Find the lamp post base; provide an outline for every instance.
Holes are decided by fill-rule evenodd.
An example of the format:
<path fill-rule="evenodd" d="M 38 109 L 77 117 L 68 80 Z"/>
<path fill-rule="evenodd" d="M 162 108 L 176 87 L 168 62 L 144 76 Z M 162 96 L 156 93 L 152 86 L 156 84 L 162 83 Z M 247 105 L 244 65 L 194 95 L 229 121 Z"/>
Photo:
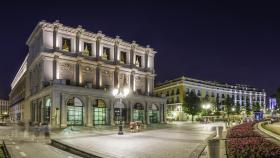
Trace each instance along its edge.
<path fill-rule="evenodd" d="M 119 125 L 119 128 L 118 135 L 123 135 L 123 132 L 122 125 Z"/>

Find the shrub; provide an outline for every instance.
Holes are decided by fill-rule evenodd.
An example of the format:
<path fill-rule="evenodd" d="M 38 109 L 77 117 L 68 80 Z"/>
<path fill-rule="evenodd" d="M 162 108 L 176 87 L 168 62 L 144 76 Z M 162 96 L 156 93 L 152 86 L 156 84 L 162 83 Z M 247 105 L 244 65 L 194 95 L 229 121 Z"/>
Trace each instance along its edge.
<path fill-rule="evenodd" d="M 270 157 L 280 157 L 280 147 L 273 143 L 263 138 L 257 133 L 253 131 L 253 125 L 257 122 L 252 122 L 250 123 L 244 123 L 240 125 L 238 125 L 230 129 L 227 135 L 228 140 L 227 145 L 228 157 L 233 158 L 259 157 L 261 158 Z"/>

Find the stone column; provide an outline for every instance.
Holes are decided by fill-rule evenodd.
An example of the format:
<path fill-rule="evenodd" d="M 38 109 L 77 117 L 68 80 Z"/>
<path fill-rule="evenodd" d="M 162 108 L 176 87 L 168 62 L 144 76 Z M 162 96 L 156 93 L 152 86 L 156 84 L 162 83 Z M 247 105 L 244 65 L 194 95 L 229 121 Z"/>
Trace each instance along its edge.
<path fill-rule="evenodd" d="M 146 117 L 147 115 L 146 119 L 146 123 L 149 124 L 150 124 L 149 113 L 149 106 L 147 101 L 146 103 Z"/>
<path fill-rule="evenodd" d="M 131 46 L 130 55 L 130 64 L 133 68 L 134 66 L 134 58 L 135 46 L 136 42 L 134 40 Z"/>
<path fill-rule="evenodd" d="M 96 70 L 96 88 L 100 88 L 100 67 L 101 66 L 97 65 Z"/>
<path fill-rule="evenodd" d="M 149 90 L 148 92 L 149 86 L 148 88 L 149 84 L 149 79 L 147 74 L 145 77 L 145 94 L 148 95 L 149 95 Z"/>
<path fill-rule="evenodd" d="M 135 72 L 133 71 L 132 70 L 130 77 L 130 88 L 133 93 L 134 91 L 134 83 L 135 85 L 134 80 Z"/>
<path fill-rule="evenodd" d="M 80 85 L 80 62 L 79 60 L 76 64 L 75 79 L 76 77 L 76 85 Z"/>
<path fill-rule="evenodd" d="M 92 111 L 93 113 L 92 104 L 92 98 L 91 97 L 87 97 L 88 102 L 87 107 L 87 126 L 91 127 L 92 125 L 93 127 L 93 123 L 92 120 L 93 122 L 93 118 L 92 115 L 93 117 Z"/>
<path fill-rule="evenodd" d="M 114 100 L 111 101 L 110 110 L 110 123 L 111 125 L 115 125 L 114 116 Z"/>
<path fill-rule="evenodd" d="M 53 35 L 53 48 L 54 50 L 57 49 L 58 45 L 57 47 L 57 38 L 58 26 L 56 25 L 54 26 Z"/>
<path fill-rule="evenodd" d="M 114 87 L 118 87 L 119 81 L 119 77 L 118 79 L 119 75 L 119 69 L 120 68 L 116 67 L 114 73 Z"/>
<path fill-rule="evenodd" d="M 130 101 L 131 104 L 129 105 L 130 111 L 130 121 L 133 121 L 133 111 L 134 113 L 133 109 L 133 105 Z"/>
<path fill-rule="evenodd" d="M 78 31 L 76 35 L 76 53 L 80 52 L 79 48 L 80 44 L 80 41 L 81 31 Z M 77 27 L 80 28 L 81 28 L 81 26 Z"/>
<path fill-rule="evenodd" d="M 61 117 L 60 127 L 67 127 L 67 105 L 65 105 L 65 101 L 66 97 L 65 95 L 61 94 L 60 100 L 61 104 L 60 109 L 60 119 Z"/>
<path fill-rule="evenodd" d="M 44 100 L 45 100 L 42 96 L 41 101 L 41 107 L 40 111 L 41 115 L 41 122 L 44 123 L 44 107 L 45 105 Z"/>
<path fill-rule="evenodd" d="M 114 61 L 116 65 L 118 62 L 117 57 L 118 59 L 118 55 L 119 43 L 119 36 L 116 36 L 114 48 Z"/>
<path fill-rule="evenodd" d="M 53 60 L 53 80 L 57 79 L 59 76 L 57 76 L 57 60 L 58 56 L 55 56 Z"/>
<path fill-rule="evenodd" d="M 100 45 L 102 37 L 100 35 L 97 37 L 96 44 L 96 57 L 98 61 L 100 57 L 101 46 L 100 48 Z M 98 33 L 101 34 L 99 33 L 103 33 L 99 31 Z"/>
<path fill-rule="evenodd" d="M 149 51 L 146 51 L 145 56 L 145 69 L 148 69 L 148 61 Z"/>
<path fill-rule="evenodd" d="M 160 111 L 160 123 L 164 123 L 163 114 L 164 116 L 164 104 L 161 104 L 159 111 Z"/>

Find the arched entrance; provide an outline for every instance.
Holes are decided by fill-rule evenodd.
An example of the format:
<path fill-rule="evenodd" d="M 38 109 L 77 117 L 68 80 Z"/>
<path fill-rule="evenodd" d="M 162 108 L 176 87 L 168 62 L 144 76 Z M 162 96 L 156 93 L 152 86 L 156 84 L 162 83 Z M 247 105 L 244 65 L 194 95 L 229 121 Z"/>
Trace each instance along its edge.
<path fill-rule="evenodd" d="M 75 97 L 70 97 L 67 101 L 67 125 L 83 125 L 83 104 L 79 98 Z"/>
<path fill-rule="evenodd" d="M 101 99 L 97 99 L 94 105 L 93 106 L 93 125 L 105 125 L 106 123 L 106 105 L 105 101 Z"/>
<path fill-rule="evenodd" d="M 43 122 L 49 124 L 50 122 L 50 116 L 51 112 L 50 114 L 51 106 L 51 100 L 50 96 L 45 96 L 47 97 L 44 97 L 43 114 Z"/>
<path fill-rule="evenodd" d="M 157 105 L 153 104 L 150 106 L 149 107 L 149 119 L 150 123 L 158 123 L 159 121 L 159 109 Z"/>
<path fill-rule="evenodd" d="M 133 108 L 133 120 L 135 121 L 139 121 L 144 122 L 144 106 L 140 103 L 136 103 Z"/>

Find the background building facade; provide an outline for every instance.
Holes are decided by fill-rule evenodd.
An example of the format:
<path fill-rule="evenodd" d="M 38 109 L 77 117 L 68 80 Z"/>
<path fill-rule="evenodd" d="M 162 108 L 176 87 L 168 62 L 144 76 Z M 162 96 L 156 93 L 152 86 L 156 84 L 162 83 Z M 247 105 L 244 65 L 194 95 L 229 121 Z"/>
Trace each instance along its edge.
<path fill-rule="evenodd" d="M 12 89 L 10 94 L 11 106 L 21 106 L 22 113 L 21 120 L 25 122 L 36 123 L 44 122 L 49 124 L 53 127 L 65 127 L 69 125 L 85 125 L 87 126 L 115 124 L 118 117 L 118 110 L 114 106 L 117 101 L 112 95 L 112 88 L 129 88 L 131 92 L 127 98 L 123 99 L 124 108 L 123 116 L 126 123 L 135 120 L 140 121 L 147 124 L 165 122 L 165 99 L 157 97 L 153 97 L 155 73 L 154 68 L 154 57 L 156 53 L 152 48 L 139 46 L 135 41 L 129 43 L 122 40 L 117 36 L 116 38 L 107 37 L 100 31 L 97 33 L 88 32 L 80 26 L 76 28 L 65 26 L 57 21 L 53 23 L 49 23 L 42 21 L 36 27 L 28 39 L 29 52 L 27 57 L 11 85 Z M 17 89 L 21 90 L 21 94 Z"/>
<path fill-rule="evenodd" d="M 219 106 L 222 110 L 224 106 L 223 101 L 228 97 L 233 98 L 234 104 L 239 106 L 244 107 L 248 104 L 250 104 L 251 109 L 254 104 L 259 104 L 262 108 L 266 107 L 266 94 L 264 90 L 260 90 L 245 85 L 235 84 L 237 85 L 224 84 L 208 81 L 199 80 L 186 77 L 183 77 L 157 84 L 155 90 L 155 94 L 158 96 L 167 97 L 167 111 L 177 120 L 182 120 L 186 119 L 184 114 L 182 110 L 182 105 L 184 101 L 185 96 L 189 94 L 192 90 L 196 95 L 202 99 L 207 97 L 212 104 L 212 105 Z"/>
<path fill-rule="evenodd" d="M 8 100 L 0 99 L 0 114 L 2 115 L 9 114 L 9 101 Z"/>

